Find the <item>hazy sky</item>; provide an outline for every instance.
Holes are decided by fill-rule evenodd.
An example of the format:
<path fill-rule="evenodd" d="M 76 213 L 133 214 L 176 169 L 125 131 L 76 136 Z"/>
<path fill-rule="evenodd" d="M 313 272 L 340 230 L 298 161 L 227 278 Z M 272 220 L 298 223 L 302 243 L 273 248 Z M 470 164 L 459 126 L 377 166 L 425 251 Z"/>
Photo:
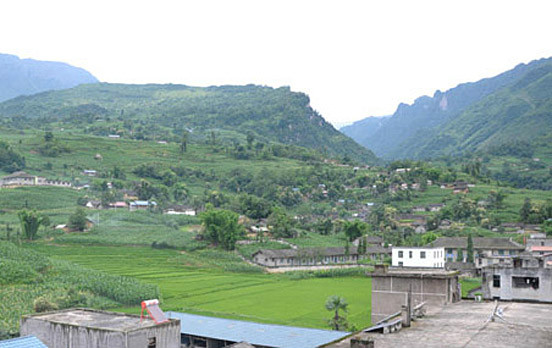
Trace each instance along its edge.
<path fill-rule="evenodd" d="M 453 87 L 460 83 L 495 75 L 520 63 L 552 55 L 552 1 L 493 1 L 489 0 L 389 1 L 301 1 L 226 0 L 222 1 L 127 1 L 115 0 L 29 1 L 1 1 L 0 8 L 0 52 L 15 54 L 25 58 L 62 61 L 85 68 L 102 81 L 130 83 L 179 83 L 198 86 L 253 83 L 277 87 L 284 85 L 311 95 L 311 105 L 333 124 L 353 121 L 367 116 L 392 114 L 399 102 L 411 103 L 416 97 Z"/>

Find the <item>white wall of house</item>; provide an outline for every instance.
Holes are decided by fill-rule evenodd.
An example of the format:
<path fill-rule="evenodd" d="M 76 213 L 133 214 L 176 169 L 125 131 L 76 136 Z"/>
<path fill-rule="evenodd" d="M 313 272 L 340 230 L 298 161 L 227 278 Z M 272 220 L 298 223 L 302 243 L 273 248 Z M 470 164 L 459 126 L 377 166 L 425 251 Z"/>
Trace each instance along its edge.
<path fill-rule="evenodd" d="M 397 267 L 410 267 L 433 268 L 443 268 L 445 265 L 445 252 L 444 248 L 430 248 L 408 247 L 392 247 L 392 266 Z"/>

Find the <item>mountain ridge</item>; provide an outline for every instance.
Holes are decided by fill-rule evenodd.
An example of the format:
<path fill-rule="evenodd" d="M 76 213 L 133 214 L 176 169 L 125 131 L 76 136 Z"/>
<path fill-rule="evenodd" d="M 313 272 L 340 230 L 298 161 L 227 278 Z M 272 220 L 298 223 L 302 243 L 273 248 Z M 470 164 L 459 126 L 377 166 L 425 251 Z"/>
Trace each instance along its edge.
<path fill-rule="evenodd" d="M 22 59 L 14 55 L 0 53 L 0 102 L 14 98 L 23 95 L 30 95 L 50 90 L 55 90 L 68 88 L 85 83 L 96 83 L 100 81 L 83 68 L 75 67 L 67 63 L 50 61 L 43 61 L 26 58 Z"/>
<path fill-rule="evenodd" d="M 292 92 L 289 87 L 276 88 L 252 85 L 196 87 L 172 84 L 148 84 L 140 85 L 99 83 L 83 85 L 64 90 L 43 92 L 32 96 L 23 96 L 0 103 L 0 116 L 9 117 L 23 116 L 33 119 L 41 118 L 49 122 L 54 122 L 78 118 L 92 120 L 110 118 L 112 131 L 124 131 L 124 120 L 134 120 L 142 127 L 164 127 L 178 133 L 185 129 L 193 129 L 206 132 L 215 129 L 238 132 L 244 135 L 251 132 L 264 139 L 281 143 L 302 146 L 342 157 L 346 157 L 368 163 L 376 162 L 377 158 L 372 153 L 338 131 L 310 106 L 310 98 L 304 93 Z"/>
<path fill-rule="evenodd" d="M 463 83 L 444 92 L 437 90 L 432 97 L 422 96 L 418 98 L 410 105 L 401 103 L 385 125 L 376 130 L 363 126 L 362 120 L 358 121 L 348 128 L 343 127 L 342 131 L 366 147 L 372 150 L 377 155 L 387 159 L 410 158 L 424 158 L 452 153 L 457 153 L 462 151 L 440 151 L 438 142 L 433 143 L 435 147 L 428 155 L 418 150 L 424 141 L 434 134 L 438 133 L 439 129 L 458 117 L 469 108 L 485 99 L 486 97 L 518 82 L 526 75 L 548 65 L 552 62 L 552 58 L 544 58 L 525 64 L 519 64 L 514 68 L 493 77 L 485 78 L 475 82 Z M 368 136 L 359 136 L 359 134 L 368 134 Z M 422 146 L 427 150 L 427 146 Z"/>

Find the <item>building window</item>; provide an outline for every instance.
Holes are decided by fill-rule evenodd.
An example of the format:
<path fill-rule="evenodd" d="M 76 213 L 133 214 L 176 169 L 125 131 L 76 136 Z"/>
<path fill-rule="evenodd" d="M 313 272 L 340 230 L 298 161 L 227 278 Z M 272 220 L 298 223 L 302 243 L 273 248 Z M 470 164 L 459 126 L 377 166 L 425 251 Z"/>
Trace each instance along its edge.
<path fill-rule="evenodd" d="M 399 267 L 403 267 L 403 262 L 401 261 L 399 261 L 398 264 Z"/>
<path fill-rule="evenodd" d="M 500 255 L 504 255 L 504 250 L 498 250 L 498 254 Z"/>
<path fill-rule="evenodd" d="M 409 251 L 409 258 L 412 258 L 413 256 L 413 251 Z"/>
<path fill-rule="evenodd" d="M 403 251 L 398 251 L 398 256 L 399 258 L 403 258 Z"/>
<path fill-rule="evenodd" d="M 147 348 L 156 348 L 156 337 L 151 337 L 153 338 L 148 338 L 148 343 Z"/>
<path fill-rule="evenodd" d="M 537 277 L 512 277 L 512 284 L 514 288 L 531 288 L 535 289 L 535 290 L 539 288 L 539 278 Z"/>
<path fill-rule="evenodd" d="M 493 275 L 493 287 L 500 288 L 500 275 Z"/>
<path fill-rule="evenodd" d="M 421 259 L 425 259 L 426 257 L 426 253 L 425 251 L 421 251 L 420 253 L 420 257 Z"/>

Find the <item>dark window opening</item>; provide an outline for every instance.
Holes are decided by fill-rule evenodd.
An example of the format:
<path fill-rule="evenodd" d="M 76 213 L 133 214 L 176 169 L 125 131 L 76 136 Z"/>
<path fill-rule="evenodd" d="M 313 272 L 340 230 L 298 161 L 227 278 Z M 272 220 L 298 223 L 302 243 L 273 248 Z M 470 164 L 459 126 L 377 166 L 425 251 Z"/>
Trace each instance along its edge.
<path fill-rule="evenodd" d="M 493 275 L 493 287 L 501 288 L 500 287 L 500 275 Z"/>
<path fill-rule="evenodd" d="M 147 348 L 156 348 L 156 337 L 151 337 L 153 338 L 148 338 L 148 343 Z"/>
<path fill-rule="evenodd" d="M 539 287 L 539 278 L 537 277 L 512 277 L 512 284 L 514 288 L 529 288 L 538 289 Z"/>
<path fill-rule="evenodd" d="M 398 263 L 399 267 L 403 267 L 403 262 L 401 261 Z"/>
<path fill-rule="evenodd" d="M 421 259 L 425 259 L 426 257 L 426 253 L 425 251 L 421 251 L 420 253 L 420 257 Z"/>
<path fill-rule="evenodd" d="M 409 258 L 412 258 L 413 256 L 413 252 L 411 251 L 409 251 Z"/>
<path fill-rule="evenodd" d="M 398 251 L 398 256 L 399 258 L 403 258 L 403 251 Z"/>

